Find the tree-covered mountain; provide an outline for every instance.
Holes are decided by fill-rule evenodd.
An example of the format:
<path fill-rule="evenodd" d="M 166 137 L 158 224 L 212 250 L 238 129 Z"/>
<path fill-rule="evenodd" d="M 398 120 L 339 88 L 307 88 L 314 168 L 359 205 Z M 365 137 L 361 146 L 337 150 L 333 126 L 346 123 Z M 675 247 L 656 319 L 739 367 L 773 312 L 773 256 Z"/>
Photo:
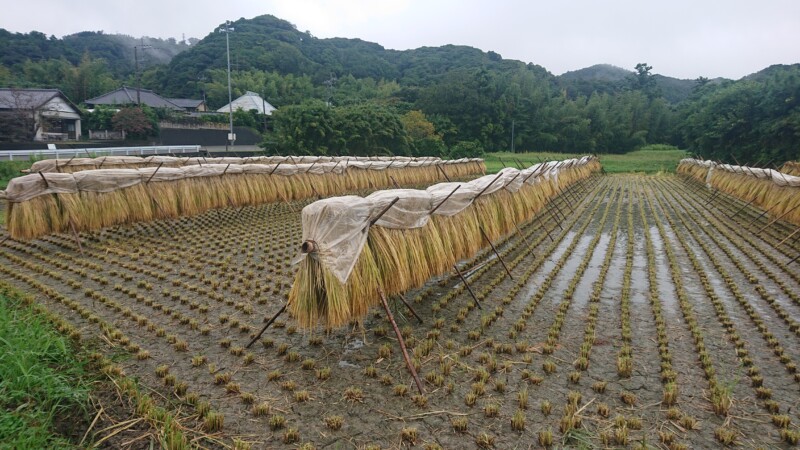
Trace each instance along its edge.
<path fill-rule="evenodd" d="M 277 17 L 266 15 L 233 22 L 230 37 L 233 96 L 256 91 L 278 108 L 265 141 L 277 152 L 305 151 L 366 152 L 372 144 L 381 147 L 380 151 L 426 154 L 444 151 L 446 147 L 529 150 L 624 152 L 652 143 L 667 143 L 724 159 L 731 153 L 769 154 L 777 160 L 800 158 L 799 65 L 773 66 L 737 81 L 714 79 L 682 80 L 652 73 L 652 67 L 643 62 L 627 69 L 601 64 L 555 76 L 539 65 L 504 58 L 496 53 L 456 44 L 399 51 L 358 39 L 320 39 Z M 59 39 L 36 32 L 23 34 L 0 31 L 0 86 L 59 87 L 77 103 L 123 84 L 140 85 L 169 97 L 205 98 L 212 108 L 228 103 L 225 34 L 214 30 L 192 45 L 166 40 L 156 41 L 90 32 L 80 33 Z M 139 81 L 133 74 L 133 47 L 148 44 Z M 407 135 L 406 127 L 435 130 L 430 134 L 416 140 Z M 399 147 L 393 150 L 385 146 L 390 142 Z"/>
<path fill-rule="evenodd" d="M 140 46 L 139 61 L 143 66 L 165 64 L 169 63 L 173 57 L 190 47 L 187 42 L 177 42 L 173 39 L 162 39 L 146 37 L 138 38 L 117 34 L 106 34 L 101 31 L 95 32 L 87 31 L 65 36 L 60 39 L 53 36 L 48 37 L 43 33 L 35 31 L 28 33 L 12 33 L 0 27 L 0 65 L 7 67 L 18 66 L 29 60 L 34 61 L 42 61 L 52 59 L 64 59 L 74 65 L 78 65 L 84 56 L 88 54 L 93 59 L 102 59 L 106 61 L 112 74 L 118 77 L 128 76 L 133 72 L 135 64 L 134 57 L 134 46 Z"/>
<path fill-rule="evenodd" d="M 582 96 L 589 97 L 593 92 L 606 93 L 616 93 L 631 88 L 631 83 L 635 83 L 636 72 L 607 64 L 598 64 L 586 68 L 567 72 L 557 77 L 560 85 L 572 97 Z M 659 74 L 654 74 L 655 85 L 659 91 L 661 96 L 671 103 L 676 104 L 687 99 L 696 85 L 696 80 L 680 79 Z M 724 79 L 715 79 L 714 82 L 722 82 Z"/>

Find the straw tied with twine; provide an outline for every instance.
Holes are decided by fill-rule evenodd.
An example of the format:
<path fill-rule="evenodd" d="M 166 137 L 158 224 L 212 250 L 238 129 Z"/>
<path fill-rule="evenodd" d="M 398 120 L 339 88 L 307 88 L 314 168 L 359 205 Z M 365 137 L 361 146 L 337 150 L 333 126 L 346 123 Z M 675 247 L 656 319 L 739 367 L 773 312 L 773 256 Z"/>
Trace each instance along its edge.
<path fill-rule="evenodd" d="M 13 239 L 30 239 L 52 233 L 90 231 L 117 225 L 195 215 L 217 208 L 236 207 L 335 195 L 359 189 L 388 187 L 397 184 L 412 185 L 440 180 L 445 171 L 454 177 L 463 177 L 486 171 L 482 160 L 467 159 L 450 161 L 406 159 L 402 161 L 344 161 L 303 164 L 213 164 L 179 167 L 151 167 L 136 169 L 106 169 L 81 171 L 73 173 L 34 173 L 12 179 L 6 191 L 0 191 L 0 196 L 7 199 L 7 230 Z"/>
<path fill-rule="evenodd" d="M 391 296 L 421 286 L 432 277 L 448 271 L 460 260 L 474 256 L 483 246 L 484 238 L 491 241 L 515 230 L 517 224 L 532 218 L 560 189 L 599 171 L 601 166 L 595 157 L 588 157 L 538 164 L 524 170 L 507 168 L 494 175 L 487 175 L 466 183 L 440 183 L 423 190 L 407 190 L 399 189 L 376 192 L 366 197 L 349 196 L 324 199 L 306 206 L 302 211 L 303 239 L 300 267 L 289 295 L 288 309 L 302 327 L 309 328 L 321 324 L 331 329 L 363 318 L 371 307 L 382 304 L 379 291 Z"/>

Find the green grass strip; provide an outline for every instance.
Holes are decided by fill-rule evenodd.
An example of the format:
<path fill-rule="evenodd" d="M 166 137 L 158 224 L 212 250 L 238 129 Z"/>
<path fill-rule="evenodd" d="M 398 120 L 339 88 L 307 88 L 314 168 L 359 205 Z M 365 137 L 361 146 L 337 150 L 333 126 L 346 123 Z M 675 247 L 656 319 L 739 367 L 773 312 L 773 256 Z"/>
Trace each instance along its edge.
<path fill-rule="evenodd" d="M 0 283 L 0 447 L 20 449 L 74 448 L 68 439 L 57 434 L 54 429 L 55 421 L 74 423 L 83 421 L 88 410 L 90 380 L 85 369 L 85 362 L 79 358 L 67 338 L 58 333 L 45 319 L 35 312 L 23 295 Z"/>

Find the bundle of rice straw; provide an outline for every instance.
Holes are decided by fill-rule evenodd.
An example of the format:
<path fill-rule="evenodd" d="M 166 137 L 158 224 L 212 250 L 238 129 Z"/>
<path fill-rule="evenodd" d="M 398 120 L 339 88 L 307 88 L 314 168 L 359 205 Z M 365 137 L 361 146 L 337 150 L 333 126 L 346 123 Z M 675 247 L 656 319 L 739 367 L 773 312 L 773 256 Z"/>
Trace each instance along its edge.
<path fill-rule="evenodd" d="M 781 167 L 780 171 L 783 173 L 795 176 L 800 176 L 800 161 L 788 161 Z"/>
<path fill-rule="evenodd" d="M 289 297 L 289 310 L 301 326 L 308 328 L 323 324 L 330 329 L 364 317 L 369 308 L 381 303 L 376 289 L 381 288 L 388 296 L 423 285 L 429 278 L 449 271 L 457 261 L 474 256 L 485 245 L 481 227 L 492 241 L 514 230 L 515 224 L 528 220 L 563 188 L 600 170 L 600 164 L 596 158 L 588 156 L 578 159 L 538 164 L 524 170 L 504 169 L 497 175 L 488 175 L 469 182 L 436 184 L 425 190 L 390 190 L 376 192 L 364 198 L 355 196 L 338 197 L 317 201 L 305 207 L 302 212 L 304 254 Z"/>
<path fill-rule="evenodd" d="M 704 183 L 708 186 L 734 196 L 746 202 L 770 211 L 774 217 L 780 217 L 789 222 L 800 225 L 800 177 L 787 174 L 775 170 L 723 164 L 687 158 L 680 161 L 677 171 Z"/>
<path fill-rule="evenodd" d="M 75 231 L 89 231 L 116 225 L 199 214 L 214 208 L 234 207 L 341 194 L 360 189 L 388 187 L 396 183 L 409 185 L 433 182 L 442 179 L 444 171 L 455 178 L 485 172 L 483 160 L 465 159 L 448 161 L 436 160 L 414 161 L 346 161 L 303 164 L 237 164 L 189 165 L 175 168 L 107 169 L 82 171 L 73 173 L 35 173 L 12 179 L 4 193 L 8 204 L 6 224 L 10 235 L 16 239 L 29 239 L 52 233 Z"/>
<path fill-rule="evenodd" d="M 377 161 L 388 162 L 393 161 L 398 164 L 404 164 L 410 161 L 420 162 L 441 161 L 439 157 L 356 157 L 350 156 L 340 157 L 318 156 L 266 156 L 240 157 L 179 157 L 154 155 L 146 157 L 128 156 L 109 156 L 61 159 L 48 159 L 34 162 L 30 169 L 22 172 L 34 173 L 38 172 L 49 173 L 72 173 L 87 170 L 157 167 L 173 167 L 196 166 L 215 164 L 233 165 L 250 164 L 305 164 L 335 162 L 364 162 Z"/>

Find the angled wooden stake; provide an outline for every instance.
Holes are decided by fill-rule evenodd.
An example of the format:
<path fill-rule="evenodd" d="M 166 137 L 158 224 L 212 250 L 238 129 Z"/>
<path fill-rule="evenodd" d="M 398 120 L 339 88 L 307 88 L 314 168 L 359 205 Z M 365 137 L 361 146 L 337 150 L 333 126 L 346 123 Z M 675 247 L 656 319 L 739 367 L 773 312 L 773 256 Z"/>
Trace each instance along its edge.
<path fill-rule="evenodd" d="M 790 234 L 788 236 L 775 246 L 776 248 L 781 246 L 782 245 L 796 234 L 800 233 L 800 226 L 799 228 Z"/>
<path fill-rule="evenodd" d="M 518 226 L 514 222 L 514 226 L 519 236 L 523 238 L 523 239 L 526 243 L 527 246 L 535 258 L 535 253 L 533 253 L 533 248 L 527 238 L 522 232 Z"/>
<path fill-rule="evenodd" d="M 162 161 L 153 173 L 148 179 L 145 184 L 149 184 L 149 183 L 164 163 Z"/>
<path fill-rule="evenodd" d="M 494 253 L 500 262 L 511 279 L 513 280 L 514 278 L 509 269 L 503 260 L 501 256 L 497 250 L 494 245 L 485 232 L 485 231 L 481 225 L 479 229 L 481 233 L 484 238 L 490 245 Z"/>
<path fill-rule="evenodd" d="M 477 297 L 471 288 L 469 284 L 459 269 L 458 270 L 457 264 L 454 264 L 453 267 L 455 271 L 461 280 L 465 285 L 468 291 L 475 302 L 479 309 L 483 309 L 481 304 Z"/>
<path fill-rule="evenodd" d="M 754 198 L 751 200 L 743 206 L 732 215 L 729 215 L 728 218 L 731 219 L 735 218 L 739 213 L 743 211 L 746 207 L 751 205 L 755 200 L 755 198 Z"/>
<path fill-rule="evenodd" d="M 287 303 L 283 305 L 279 311 L 270 319 L 262 329 L 246 346 L 246 348 L 250 348 L 263 334 L 268 328 L 286 309 L 288 305 L 288 301 Z"/>
<path fill-rule="evenodd" d="M 758 216 L 754 219 L 749 222 L 746 227 L 749 228 L 752 224 L 760 219 L 765 215 L 769 213 L 769 212 L 778 204 L 774 205 L 768 209 L 764 211 Z"/>
<path fill-rule="evenodd" d="M 786 264 L 787 267 L 799 259 L 800 259 L 800 254 L 797 255 L 799 256 L 797 256 Z"/>
<path fill-rule="evenodd" d="M 400 186 L 392 175 L 389 175 L 389 177 L 393 184 L 396 189 L 401 189 L 401 187 Z"/>
<path fill-rule="evenodd" d="M 427 214 L 431 215 L 437 210 L 461 187 L 461 184 L 451 191 L 438 205 L 437 205 Z"/>
<path fill-rule="evenodd" d="M 84 254 L 82 247 L 81 241 L 74 225 L 74 222 L 70 219 L 69 223 L 70 223 L 71 230 L 73 234 L 73 236 L 78 246 L 81 255 L 85 255 Z"/>
<path fill-rule="evenodd" d="M 415 368 L 411 361 L 403 338 L 389 307 L 385 296 L 381 288 L 378 288 L 377 291 L 381 299 L 385 311 L 391 323 L 397 337 L 399 343 L 408 369 L 411 373 L 420 395 L 424 395 L 424 388 L 418 376 Z"/>
<path fill-rule="evenodd" d="M 440 164 L 435 164 L 435 165 L 437 168 L 442 174 L 448 182 L 451 182 L 451 180 L 444 170 Z"/>
<path fill-rule="evenodd" d="M 541 228 L 545 229 L 547 235 L 551 242 L 554 242 L 549 230 L 545 225 L 541 218 L 541 217 L 542 216 L 537 213 L 534 215 L 539 222 L 540 229 Z"/>
<path fill-rule="evenodd" d="M 397 295 L 401 301 L 409 310 L 421 324 L 424 323 L 423 320 L 417 313 L 411 305 L 400 292 Z"/>
<path fill-rule="evenodd" d="M 798 204 L 786 211 L 782 214 L 781 215 L 776 217 L 766 225 L 759 230 L 758 233 L 762 232 L 767 228 L 799 207 L 800 207 L 800 204 Z"/>

